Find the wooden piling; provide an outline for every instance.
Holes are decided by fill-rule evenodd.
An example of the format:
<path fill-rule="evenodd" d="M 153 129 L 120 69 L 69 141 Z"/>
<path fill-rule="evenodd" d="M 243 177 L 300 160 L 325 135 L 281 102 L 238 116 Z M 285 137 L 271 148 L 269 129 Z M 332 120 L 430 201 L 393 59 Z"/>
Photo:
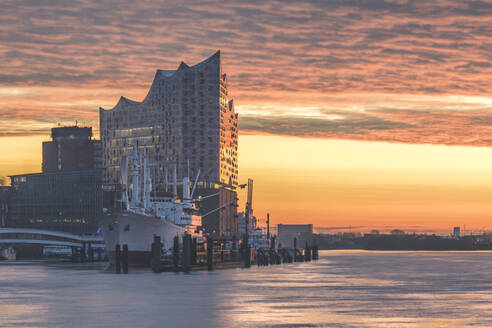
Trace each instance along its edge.
<path fill-rule="evenodd" d="M 310 247 L 306 242 L 306 245 L 304 255 L 304 260 L 307 262 L 311 261 L 311 251 Z"/>
<path fill-rule="evenodd" d="M 246 247 L 245 258 L 245 267 L 248 268 L 251 266 L 251 248 L 248 244 Z"/>
<path fill-rule="evenodd" d="M 297 262 L 298 258 L 297 253 L 297 239 L 298 238 L 294 237 L 294 262 Z"/>
<path fill-rule="evenodd" d="M 183 243 L 182 265 L 182 268 L 184 272 L 189 272 L 191 269 L 191 245 L 190 240 L 191 242 L 191 236 L 187 234 L 185 234 L 182 239 Z"/>
<path fill-rule="evenodd" d="M 122 261 L 123 273 L 126 274 L 128 273 L 128 245 L 126 244 L 123 245 L 122 256 Z"/>
<path fill-rule="evenodd" d="M 153 272 L 158 273 L 160 272 L 160 267 L 161 247 L 161 243 L 160 236 L 154 236 L 154 240 L 151 247 L 152 252 L 151 265 Z"/>
<path fill-rule="evenodd" d="M 115 269 L 117 274 L 121 273 L 121 253 L 120 244 L 116 244 L 115 249 Z"/>
<path fill-rule="evenodd" d="M 191 255 L 191 263 L 192 265 L 196 265 L 197 263 L 197 239 L 195 236 L 192 240 Z"/>
<path fill-rule="evenodd" d="M 317 245 L 316 244 L 313 248 L 313 260 L 318 260 L 319 256 L 318 251 L 319 249 Z"/>
<path fill-rule="evenodd" d="M 231 256 L 231 261 L 236 261 L 237 259 L 237 243 L 235 234 L 232 238 Z"/>
<path fill-rule="evenodd" d="M 173 264 L 176 271 L 178 270 L 179 260 L 179 237 L 177 236 L 174 237 L 173 250 Z"/>
<path fill-rule="evenodd" d="M 207 237 L 207 264 L 208 270 L 213 270 L 213 240 L 211 237 Z"/>

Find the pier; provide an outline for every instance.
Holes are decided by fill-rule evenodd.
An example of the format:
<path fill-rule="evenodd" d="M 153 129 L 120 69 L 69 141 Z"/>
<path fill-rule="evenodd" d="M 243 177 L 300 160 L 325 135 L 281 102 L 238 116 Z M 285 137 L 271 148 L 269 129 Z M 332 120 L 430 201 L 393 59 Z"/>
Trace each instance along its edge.
<path fill-rule="evenodd" d="M 269 248 L 261 248 L 256 251 L 247 246 L 239 247 L 234 243 L 231 249 L 225 249 L 225 243 L 221 240 L 215 240 L 209 237 L 206 243 L 202 244 L 197 244 L 196 238 L 193 238 L 189 235 L 184 235 L 181 239 L 176 236 L 174 240 L 174 246 L 172 254 L 163 254 L 161 249 L 162 245 L 159 237 L 155 237 L 151 247 L 152 251 L 151 269 L 156 273 L 165 272 L 188 272 L 202 270 L 212 270 L 238 268 L 246 268 L 252 265 L 264 266 L 273 265 L 279 265 L 284 263 L 305 262 L 318 259 L 318 247 L 306 245 L 306 249 L 279 248 L 275 248 L 274 244 Z"/>

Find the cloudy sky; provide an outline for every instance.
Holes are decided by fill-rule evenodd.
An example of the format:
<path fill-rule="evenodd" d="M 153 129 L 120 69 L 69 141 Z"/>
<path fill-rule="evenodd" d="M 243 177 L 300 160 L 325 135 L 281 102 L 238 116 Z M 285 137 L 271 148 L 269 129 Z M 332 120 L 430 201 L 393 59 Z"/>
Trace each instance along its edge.
<path fill-rule="evenodd" d="M 453 177 L 459 180 L 445 203 L 454 204 L 471 184 L 463 177 L 480 171 L 488 177 L 488 165 L 482 165 L 490 156 L 492 141 L 492 23 L 492 1 L 335 0 L 325 1 L 192 1 L 72 1 L 6 1 L 2 2 L 0 14 L 0 150 L 4 155 L 14 144 L 19 156 L 0 159 L 0 176 L 37 168 L 39 142 L 56 123 L 72 124 L 75 120 L 98 128 L 98 107 L 112 108 L 122 94 L 137 101 L 143 99 L 157 69 L 174 69 L 182 59 L 189 64 L 197 63 L 220 49 L 224 67 L 240 118 L 242 176 L 255 176 L 261 187 L 261 174 L 266 172 L 263 145 L 297 144 L 294 154 L 309 160 L 278 177 L 276 184 L 297 172 L 321 165 L 315 179 L 327 183 L 319 192 L 347 187 L 350 179 L 366 169 L 411 171 L 414 166 L 427 173 L 415 175 L 413 181 L 421 181 L 415 193 L 428 191 L 429 172 L 460 171 L 442 178 L 438 184 L 443 185 Z M 274 189 L 258 189 L 258 215 L 275 209 L 285 221 L 311 220 L 328 225 L 360 220 L 361 213 L 352 209 L 363 204 L 357 197 L 368 192 L 356 188 L 344 198 L 346 205 L 334 204 L 304 216 L 305 208 L 317 206 L 313 202 L 293 211 L 280 204 L 272 209 Z M 408 195 L 395 191 L 403 205 L 394 207 L 394 215 L 402 219 L 395 224 L 410 225 L 418 218 L 427 223 L 430 211 L 423 202 L 409 203 Z M 462 201 L 460 216 L 447 221 L 446 205 L 435 205 L 442 225 L 466 222 L 470 203 Z M 405 189 L 409 184 L 398 174 L 368 182 L 369 194 L 376 195 L 386 188 L 378 187 L 384 180 Z M 359 165 L 356 174 L 348 159 L 363 163 L 376 157 L 385 159 L 377 165 Z M 374 218 L 363 224 L 376 225 L 387 220 L 384 211 L 374 209 Z M 333 186 L 333 171 L 352 169 L 346 179 Z M 470 224 L 481 226 L 492 213 L 492 208 L 486 208 Z M 473 201 L 487 198 L 483 192 L 492 188 L 485 184 L 475 191 Z M 375 198 L 383 204 L 394 202 L 394 193 L 384 193 Z M 411 164 L 394 157 L 399 152 L 412 159 Z M 427 149 L 443 155 L 431 162 Z M 286 149 L 275 158 L 289 157 L 293 149 Z M 376 149 L 368 156 L 361 150 Z M 472 162 L 462 162 L 464 157 L 473 158 Z M 284 168 L 285 162 L 271 165 Z M 320 148 L 324 155 L 317 159 Z"/>

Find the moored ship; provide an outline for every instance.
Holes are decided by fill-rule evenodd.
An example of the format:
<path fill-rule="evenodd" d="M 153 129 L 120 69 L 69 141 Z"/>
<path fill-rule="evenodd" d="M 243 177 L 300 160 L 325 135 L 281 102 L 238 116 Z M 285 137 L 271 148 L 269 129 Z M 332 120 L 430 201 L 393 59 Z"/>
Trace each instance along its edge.
<path fill-rule="evenodd" d="M 140 157 L 137 153 L 137 148 L 134 144 L 132 156 L 124 156 L 121 165 L 121 180 L 122 192 L 120 209 L 113 213 L 108 213 L 101 226 L 106 247 L 106 251 L 110 264 L 115 265 L 115 251 L 118 244 L 128 246 L 128 264 L 136 266 L 149 266 L 151 259 L 151 245 L 155 236 L 159 236 L 163 245 L 163 251 L 172 248 L 175 235 L 180 237 L 187 233 L 201 240 L 201 216 L 197 215 L 198 211 L 192 197 L 193 191 L 190 192 L 190 182 L 187 176 L 179 184 L 176 180 L 176 169 L 174 173 L 174 192 L 163 197 L 151 197 L 151 182 L 149 166 L 146 161 L 145 155 Z M 133 160 L 133 168 L 131 186 L 128 182 L 128 159 Z M 182 199 L 177 198 L 177 184 L 182 185 Z M 140 188 L 140 172 L 143 172 L 143 188 Z M 131 188 L 131 198 L 129 193 Z"/>

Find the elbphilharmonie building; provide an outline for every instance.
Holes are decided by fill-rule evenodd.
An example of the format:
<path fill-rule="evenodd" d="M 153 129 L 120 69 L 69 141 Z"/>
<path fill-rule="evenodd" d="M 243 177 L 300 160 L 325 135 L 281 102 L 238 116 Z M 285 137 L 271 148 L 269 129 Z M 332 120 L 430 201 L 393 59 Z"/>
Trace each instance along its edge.
<path fill-rule="evenodd" d="M 178 179 L 189 174 L 193 178 L 200 168 L 200 182 L 221 183 L 236 187 L 238 171 L 237 157 L 238 143 L 238 122 L 232 99 L 228 95 L 227 78 L 221 67 L 220 50 L 213 55 L 192 67 L 182 62 L 176 70 L 158 70 L 148 93 L 144 100 L 140 102 L 121 97 L 114 108 L 107 110 L 100 108 L 100 124 L 103 153 L 103 165 L 105 169 L 105 183 L 110 184 L 118 184 L 120 177 L 120 162 L 123 154 L 131 154 L 133 143 L 137 140 L 139 153 L 145 153 L 150 162 L 158 163 L 163 177 L 163 170 L 177 164 L 177 173 Z"/>
<path fill-rule="evenodd" d="M 176 70 L 157 70 L 149 91 L 144 100 L 140 102 L 121 97 L 115 107 L 111 109 L 100 108 L 100 131 L 102 146 L 105 185 L 116 185 L 120 183 L 120 165 L 123 154 L 131 154 L 134 142 L 138 144 L 138 152 L 146 155 L 147 160 L 154 165 L 154 183 L 162 185 L 165 180 L 171 179 L 176 165 L 178 181 L 187 176 L 194 178 L 200 169 L 199 188 L 206 194 L 221 188 L 220 199 L 209 206 L 221 205 L 225 202 L 235 198 L 236 194 L 233 190 L 238 184 L 238 118 L 234 108 L 234 104 L 228 93 L 226 74 L 222 71 L 220 50 L 197 65 L 190 66 L 182 62 Z M 203 221 L 208 223 L 209 232 L 222 235 L 233 235 L 237 229 L 235 225 L 237 211 L 235 207 L 223 209 Z"/>

